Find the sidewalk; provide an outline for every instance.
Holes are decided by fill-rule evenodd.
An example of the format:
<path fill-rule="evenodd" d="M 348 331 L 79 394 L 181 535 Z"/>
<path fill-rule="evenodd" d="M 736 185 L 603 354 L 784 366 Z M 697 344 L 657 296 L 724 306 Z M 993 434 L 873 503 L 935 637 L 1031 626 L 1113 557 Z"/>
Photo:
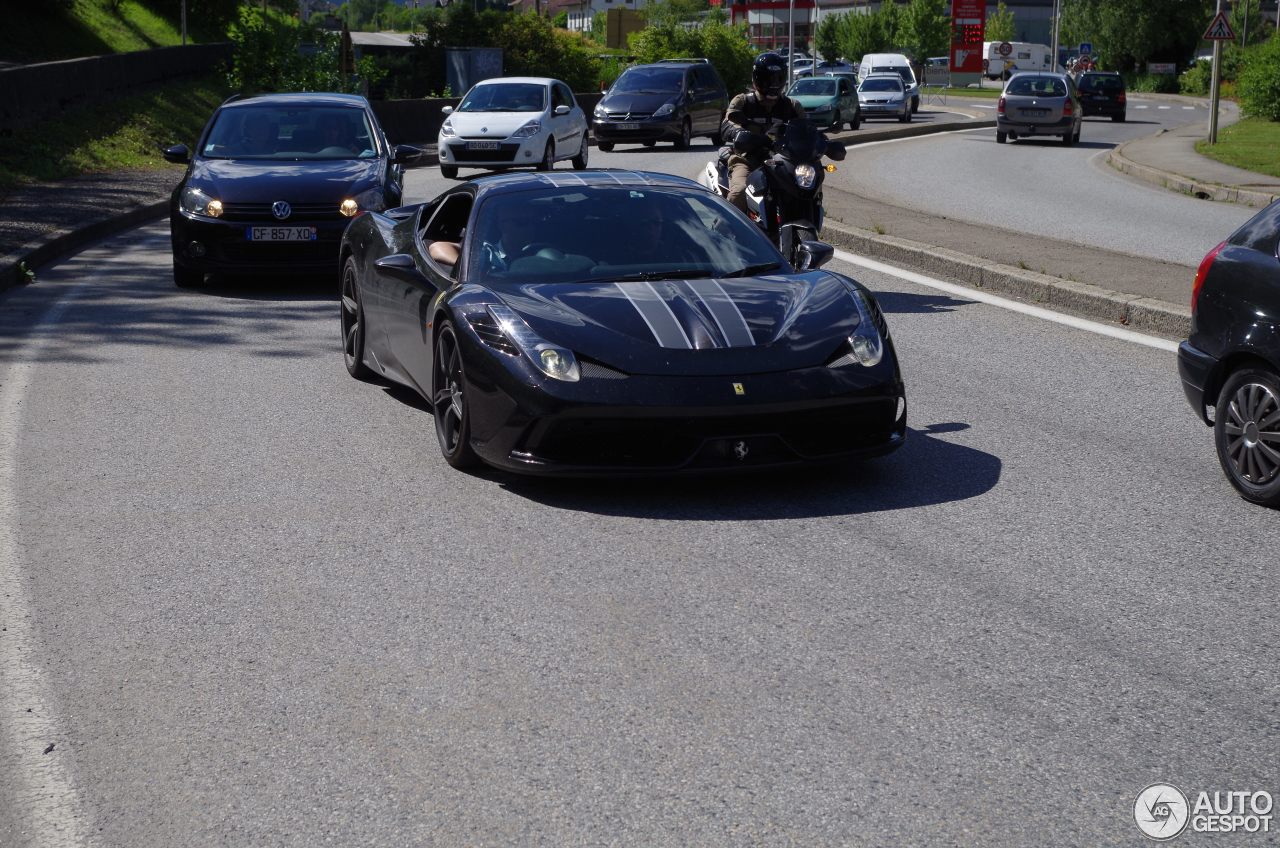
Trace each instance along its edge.
<path fill-rule="evenodd" d="M 1186 277 L 1182 266 L 1097 251 L 1089 246 L 1046 240 L 1034 245 L 1035 261 L 1027 262 L 1028 240 L 1001 231 L 947 220 L 944 227 L 951 237 L 940 239 L 937 219 L 907 210 L 876 210 L 879 217 L 894 216 L 882 233 L 862 228 L 857 208 L 838 208 L 829 198 L 828 240 L 860 253 L 1061 308 L 1105 322 L 1116 322 L 1172 337 L 1186 334 L 1190 313 L 1185 297 L 1172 295 L 1170 285 L 1160 286 L 1153 281 Z M 108 234 L 167 215 L 169 196 L 184 172 L 180 165 L 156 171 L 93 175 L 54 183 L 22 186 L 0 197 L 0 290 L 24 281 L 19 262 L 38 272 L 39 266 Z M 1280 180 L 1226 166 L 1195 153 L 1194 142 L 1204 127 L 1190 126 L 1123 143 L 1108 155 L 1114 166 L 1128 174 L 1177 190 L 1221 200 L 1259 206 L 1280 195 Z M 923 122 L 837 134 L 837 138 L 854 145 L 893 137 L 992 126 L 990 111 L 950 102 L 944 108 L 930 104 L 921 111 L 960 113 L 971 120 Z M 435 165 L 434 145 L 427 145 L 422 166 Z"/>

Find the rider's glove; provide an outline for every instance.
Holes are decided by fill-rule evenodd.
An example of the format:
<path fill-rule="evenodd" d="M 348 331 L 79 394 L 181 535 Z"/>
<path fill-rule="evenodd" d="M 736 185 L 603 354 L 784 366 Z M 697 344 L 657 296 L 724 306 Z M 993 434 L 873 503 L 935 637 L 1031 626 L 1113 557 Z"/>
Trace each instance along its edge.
<path fill-rule="evenodd" d="M 736 152 L 745 154 L 752 152 L 762 147 L 766 146 L 769 142 L 767 138 L 759 134 L 746 129 L 741 129 L 735 135 L 733 141 L 733 146 Z"/>

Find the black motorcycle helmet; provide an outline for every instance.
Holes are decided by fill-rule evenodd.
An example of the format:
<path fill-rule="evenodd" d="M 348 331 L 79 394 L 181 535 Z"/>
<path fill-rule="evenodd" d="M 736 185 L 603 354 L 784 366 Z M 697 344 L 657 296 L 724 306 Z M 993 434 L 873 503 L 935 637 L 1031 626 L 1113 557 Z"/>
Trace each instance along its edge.
<path fill-rule="evenodd" d="M 754 62 L 752 70 L 752 81 L 754 86 L 763 96 L 772 97 L 780 97 L 786 84 L 787 70 L 786 61 L 776 53 L 766 52 L 758 56 Z"/>

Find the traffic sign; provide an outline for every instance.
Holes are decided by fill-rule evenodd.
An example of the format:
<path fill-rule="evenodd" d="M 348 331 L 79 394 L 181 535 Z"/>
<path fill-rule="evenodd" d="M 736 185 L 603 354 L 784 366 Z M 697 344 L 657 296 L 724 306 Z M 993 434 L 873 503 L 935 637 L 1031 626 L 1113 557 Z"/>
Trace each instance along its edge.
<path fill-rule="evenodd" d="M 1225 13 L 1220 11 L 1212 21 L 1202 37 L 1205 40 L 1213 40 L 1230 41 L 1236 39 Z"/>
<path fill-rule="evenodd" d="M 1005 41 L 1005 42 L 1000 43 L 997 49 L 999 54 L 1004 57 L 1011 55 L 1013 48 L 1010 42 Z"/>
<path fill-rule="evenodd" d="M 1091 55 L 1093 52 L 1092 43 L 1088 42 L 1082 42 L 1079 44 L 1078 53 L 1081 55 Z"/>

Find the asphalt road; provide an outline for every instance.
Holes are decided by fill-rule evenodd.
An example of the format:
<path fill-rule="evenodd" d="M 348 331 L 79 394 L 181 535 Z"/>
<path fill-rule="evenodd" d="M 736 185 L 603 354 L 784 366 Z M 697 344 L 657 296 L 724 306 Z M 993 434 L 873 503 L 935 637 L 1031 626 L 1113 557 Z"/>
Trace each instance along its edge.
<path fill-rule="evenodd" d="M 1204 202 L 1122 176 L 1106 164 L 1106 153 L 1117 143 L 1194 121 L 1207 121 L 1207 110 L 1164 101 L 1144 100 L 1135 95 L 1130 101 L 1127 121 L 1120 124 L 1104 118 L 1085 119 L 1080 144 L 1064 149 L 1055 138 L 1028 139 L 997 146 L 993 129 L 977 130 L 852 148 L 844 170 L 854 191 L 863 197 L 953 220 L 1085 244 L 1097 248 L 1195 267 L 1206 253 L 1257 211 L 1237 204 Z M 984 104 L 994 114 L 994 101 Z"/>
<path fill-rule="evenodd" d="M 0 845 L 293 845 L 1141 845 L 1131 806 L 1143 786 L 1165 780 L 1186 790 L 1279 790 L 1280 692 L 1270 652 L 1278 640 L 1275 513 L 1245 505 L 1221 478 L 1209 437 L 1183 401 L 1170 353 L 1039 321 L 836 262 L 878 291 L 905 367 L 911 432 L 901 452 L 865 465 L 719 481 L 583 483 L 455 473 L 439 458 L 429 415 L 411 394 L 349 379 L 342 367 L 334 286 L 251 281 L 199 293 L 172 288 L 166 227 L 158 223 L 111 240 L 44 272 L 38 285 L 0 294 L 0 732 Z M 675 161 L 666 150 L 618 157 Z"/>

